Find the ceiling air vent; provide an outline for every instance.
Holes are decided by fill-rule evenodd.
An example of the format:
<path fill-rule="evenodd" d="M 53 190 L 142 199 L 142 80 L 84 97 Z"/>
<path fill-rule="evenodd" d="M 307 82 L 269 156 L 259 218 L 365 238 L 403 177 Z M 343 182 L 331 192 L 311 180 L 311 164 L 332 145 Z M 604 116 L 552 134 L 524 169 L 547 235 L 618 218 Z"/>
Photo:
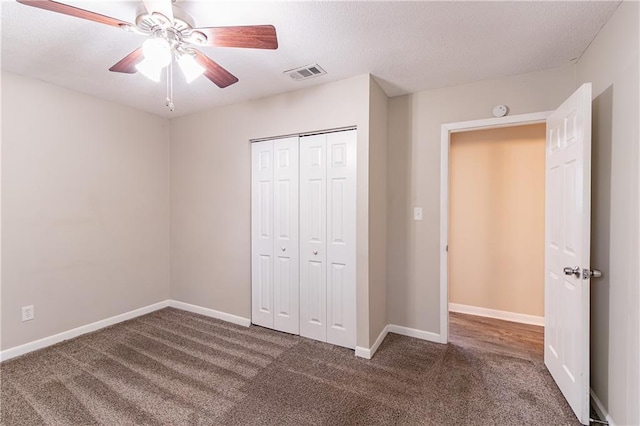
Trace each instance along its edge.
<path fill-rule="evenodd" d="M 289 76 L 294 80 L 303 80 L 327 74 L 326 71 L 317 64 L 313 64 L 290 70 L 284 72 L 284 74 Z"/>

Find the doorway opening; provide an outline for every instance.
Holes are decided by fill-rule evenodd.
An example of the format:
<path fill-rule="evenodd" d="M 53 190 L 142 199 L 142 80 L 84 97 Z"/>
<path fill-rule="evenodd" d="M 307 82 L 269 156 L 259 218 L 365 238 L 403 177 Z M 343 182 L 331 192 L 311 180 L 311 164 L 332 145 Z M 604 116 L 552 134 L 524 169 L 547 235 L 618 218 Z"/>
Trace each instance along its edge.
<path fill-rule="evenodd" d="M 535 349 L 541 353 L 543 346 L 543 334 L 540 326 L 544 324 L 544 249 L 545 145 L 546 133 L 545 122 L 548 112 L 442 125 L 441 204 L 441 341 L 446 344 L 455 333 L 455 340 L 466 337 L 473 344 L 480 344 L 482 340 L 471 341 L 470 336 L 478 336 L 474 328 L 493 330 L 485 337 L 501 340 L 500 320 L 516 321 L 524 325 L 506 332 L 512 336 L 538 330 L 539 338 L 533 337 Z"/>
<path fill-rule="evenodd" d="M 449 168 L 449 300 L 450 342 L 465 346 L 480 346 L 526 358 L 543 359 L 544 337 L 542 330 L 544 323 L 544 243 L 545 157 L 546 125 L 541 123 L 453 133 L 450 137 Z"/>

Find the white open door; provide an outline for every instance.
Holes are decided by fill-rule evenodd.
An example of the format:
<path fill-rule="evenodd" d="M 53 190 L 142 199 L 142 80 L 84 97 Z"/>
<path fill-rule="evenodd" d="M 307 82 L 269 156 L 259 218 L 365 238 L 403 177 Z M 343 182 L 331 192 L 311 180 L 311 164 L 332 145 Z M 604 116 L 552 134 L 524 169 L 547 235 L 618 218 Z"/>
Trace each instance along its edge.
<path fill-rule="evenodd" d="M 590 83 L 585 83 L 553 113 L 547 118 L 546 165 L 545 305 L 545 338 L 544 356 L 545 364 L 581 423 L 589 424 L 589 361 L 590 261 L 591 123 L 592 88 Z"/>

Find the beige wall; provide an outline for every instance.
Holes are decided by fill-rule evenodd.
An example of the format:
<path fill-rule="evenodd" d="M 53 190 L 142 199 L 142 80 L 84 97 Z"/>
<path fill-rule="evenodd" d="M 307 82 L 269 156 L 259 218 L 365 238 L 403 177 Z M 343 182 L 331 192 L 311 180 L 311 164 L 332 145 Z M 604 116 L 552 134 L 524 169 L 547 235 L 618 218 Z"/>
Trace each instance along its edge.
<path fill-rule="evenodd" d="M 592 267 L 603 270 L 603 278 L 591 281 L 591 386 L 617 425 L 640 424 L 640 345 L 640 299 L 638 271 L 640 254 L 638 185 L 639 178 L 639 64 L 640 36 L 639 32 L 640 8 L 638 3 L 625 1 L 612 16 L 577 64 L 577 86 L 585 82 L 593 82 L 592 224 Z"/>
<path fill-rule="evenodd" d="M 451 137 L 450 153 L 449 234 L 449 302 L 471 306 L 544 317 L 544 211 L 545 189 L 545 123 L 541 124 L 455 133 Z"/>
<path fill-rule="evenodd" d="M 250 139 L 260 138 L 348 126 L 357 126 L 358 149 L 357 168 L 357 319 L 358 323 L 357 346 L 369 347 L 369 191 L 369 99 L 370 75 L 361 75 L 353 78 L 267 98 L 215 109 L 175 119 L 171 123 L 171 298 L 247 318 L 251 315 L 250 204 Z"/>
<path fill-rule="evenodd" d="M 169 294 L 168 268 L 169 264 L 168 122 L 156 116 L 11 73 L 2 72 L 2 306 L 2 349 L 6 349 L 167 299 Z M 21 323 L 21 306 L 35 305 L 35 320 Z"/>
<path fill-rule="evenodd" d="M 388 206 L 387 187 L 387 153 L 388 149 L 387 136 L 388 99 L 385 93 L 372 77 L 370 83 L 370 101 L 369 108 L 370 112 L 369 151 L 369 307 L 370 317 L 369 340 L 370 344 L 374 343 L 387 324 L 386 294 L 387 290 L 387 210 Z"/>
<path fill-rule="evenodd" d="M 492 108 L 499 103 L 509 105 L 511 115 L 551 110 L 560 105 L 574 90 L 574 65 L 566 67 L 478 82 L 447 88 L 426 91 L 389 99 L 389 193 L 387 305 L 389 323 L 423 330 L 439 334 L 439 325 L 440 199 L 440 140 L 442 124 L 491 117 Z M 412 206 L 423 207 L 423 221 L 412 221 Z"/>

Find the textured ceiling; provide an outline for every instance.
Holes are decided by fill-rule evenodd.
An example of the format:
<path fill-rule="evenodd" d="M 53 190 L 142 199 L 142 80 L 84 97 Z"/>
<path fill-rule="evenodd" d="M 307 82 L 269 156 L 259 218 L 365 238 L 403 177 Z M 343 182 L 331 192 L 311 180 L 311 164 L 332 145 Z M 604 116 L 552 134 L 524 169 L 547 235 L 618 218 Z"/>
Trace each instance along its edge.
<path fill-rule="evenodd" d="M 519 1 L 503 2 L 334 2 L 326 1 L 296 2 L 231 2 L 179 0 L 176 4 L 192 15 L 197 26 L 272 24 L 276 27 L 279 41 L 278 51 L 204 47 L 204 52 L 239 78 L 239 82 L 222 90 L 203 77 L 188 85 L 177 71 L 174 86 L 176 110 L 171 114 L 164 105 L 165 86 L 148 80 L 138 73 L 134 75 L 111 73 L 108 68 L 143 43 L 144 37 L 104 25 L 30 7 L 11 1 L 2 1 L 2 68 L 14 72 L 169 117 L 181 115 L 207 108 L 258 98 L 367 73 L 373 74 L 389 96 L 565 65 L 579 57 L 620 3 L 616 2 L 523 2 Z M 140 2 L 97 1 L 64 1 L 69 4 L 133 22 Z M 282 74 L 284 70 L 318 62 L 329 74 L 299 83 Z"/>

